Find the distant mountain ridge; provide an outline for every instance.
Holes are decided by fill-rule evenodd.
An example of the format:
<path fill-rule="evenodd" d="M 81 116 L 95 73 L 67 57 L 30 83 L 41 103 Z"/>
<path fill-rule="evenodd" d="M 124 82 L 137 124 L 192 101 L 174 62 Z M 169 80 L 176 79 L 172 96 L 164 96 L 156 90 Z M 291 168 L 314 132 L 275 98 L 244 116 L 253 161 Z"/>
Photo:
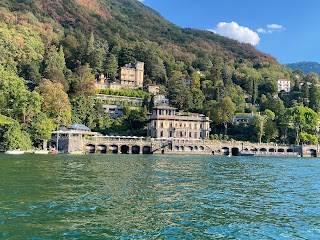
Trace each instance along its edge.
<path fill-rule="evenodd" d="M 316 74 L 320 75 L 320 63 L 316 62 L 308 61 L 302 61 L 304 62 L 300 62 L 287 64 L 285 65 L 294 71 L 296 70 L 300 70 L 304 72 L 304 74 L 307 74 L 311 72 L 318 73 Z"/>

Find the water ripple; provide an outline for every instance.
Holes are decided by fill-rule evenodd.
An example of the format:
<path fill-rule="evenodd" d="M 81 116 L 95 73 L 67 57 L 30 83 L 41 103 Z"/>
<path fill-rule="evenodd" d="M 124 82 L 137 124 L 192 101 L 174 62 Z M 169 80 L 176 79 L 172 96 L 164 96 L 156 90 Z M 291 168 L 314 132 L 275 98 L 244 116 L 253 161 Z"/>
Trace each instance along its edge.
<path fill-rule="evenodd" d="M 0 179 L 0 238 L 9 239 L 184 239 L 320 239 L 320 161 L 313 159 L 228 158 L 222 157 L 113 155 L 57 156 L 45 156 L 24 155 L 1 158 Z"/>

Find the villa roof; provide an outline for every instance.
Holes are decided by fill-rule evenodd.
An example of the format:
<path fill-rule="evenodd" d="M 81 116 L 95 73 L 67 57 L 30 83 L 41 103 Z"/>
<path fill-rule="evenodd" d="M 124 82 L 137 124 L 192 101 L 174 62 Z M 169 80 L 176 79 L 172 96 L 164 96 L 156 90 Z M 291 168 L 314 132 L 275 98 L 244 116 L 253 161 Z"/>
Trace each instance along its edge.
<path fill-rule="evenodd" d="M 172 107 L 165 105 L 160 105 L 152 108 L 154 109 L 158 109 L 171 110 L 176 110 L 177 108 Z"/>
<path fill-rule="evenodd" d="M 74 124 L 72 125 L 71 126 L 72 131 L 73 130 L 86 131 L 91 131 L 91 129 L 84 125 L 80 124 Z"/>

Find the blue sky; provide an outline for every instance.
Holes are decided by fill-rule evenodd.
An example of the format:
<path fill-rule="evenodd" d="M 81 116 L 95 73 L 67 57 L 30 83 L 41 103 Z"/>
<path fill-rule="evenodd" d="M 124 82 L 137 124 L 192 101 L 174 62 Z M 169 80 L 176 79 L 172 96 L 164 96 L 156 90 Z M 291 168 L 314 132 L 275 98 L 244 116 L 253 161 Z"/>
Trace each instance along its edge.
<path fill-rule="evenodd" d="M 211 30 L 221 35 L 236 39 L 243 42 L 249 42 L 261 51 L 269 54 L 273 56 L 282 64 L 303 61 L 311 61 L 320 62 L 320 33 L 319 29 L 320 19 L 320 0 L 210 0 L 140 0 L 141 2 L 157 11 L 165 18 L 179 26 L 187 28 L 193 28 L 205 30 Z"/>

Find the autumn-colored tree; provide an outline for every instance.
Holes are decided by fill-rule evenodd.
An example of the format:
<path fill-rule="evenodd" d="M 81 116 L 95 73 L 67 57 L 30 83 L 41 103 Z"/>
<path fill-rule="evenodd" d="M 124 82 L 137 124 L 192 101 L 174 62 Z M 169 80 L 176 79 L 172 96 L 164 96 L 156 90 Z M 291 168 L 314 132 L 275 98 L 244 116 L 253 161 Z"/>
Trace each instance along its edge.
<path fill-rule="evenodd" d="M 84 65 L 80 65 L 77 69 L 74 75 L 74 77 L 72 85 L 72 93 L 73 97 L 82 95 L 87 97 L 92 95 L 94 94 L 95 86 L 95 78 L 91 71 L 91 69 L 88 64 Z"/>
<path fill-rule="evenodd" d="M 39 84 L 36 90 L 43 98 L 43 102 L 42 106 L 43 112 L 47 114 L 50 118 L 54 119 L 57 126 L 70 124 L 71 116 L 71 105 L 69 101 L 67 93 L 64 92 L 63 86 L 59 83 L 52 83 L 50 80 L 46 80 Z"/>

